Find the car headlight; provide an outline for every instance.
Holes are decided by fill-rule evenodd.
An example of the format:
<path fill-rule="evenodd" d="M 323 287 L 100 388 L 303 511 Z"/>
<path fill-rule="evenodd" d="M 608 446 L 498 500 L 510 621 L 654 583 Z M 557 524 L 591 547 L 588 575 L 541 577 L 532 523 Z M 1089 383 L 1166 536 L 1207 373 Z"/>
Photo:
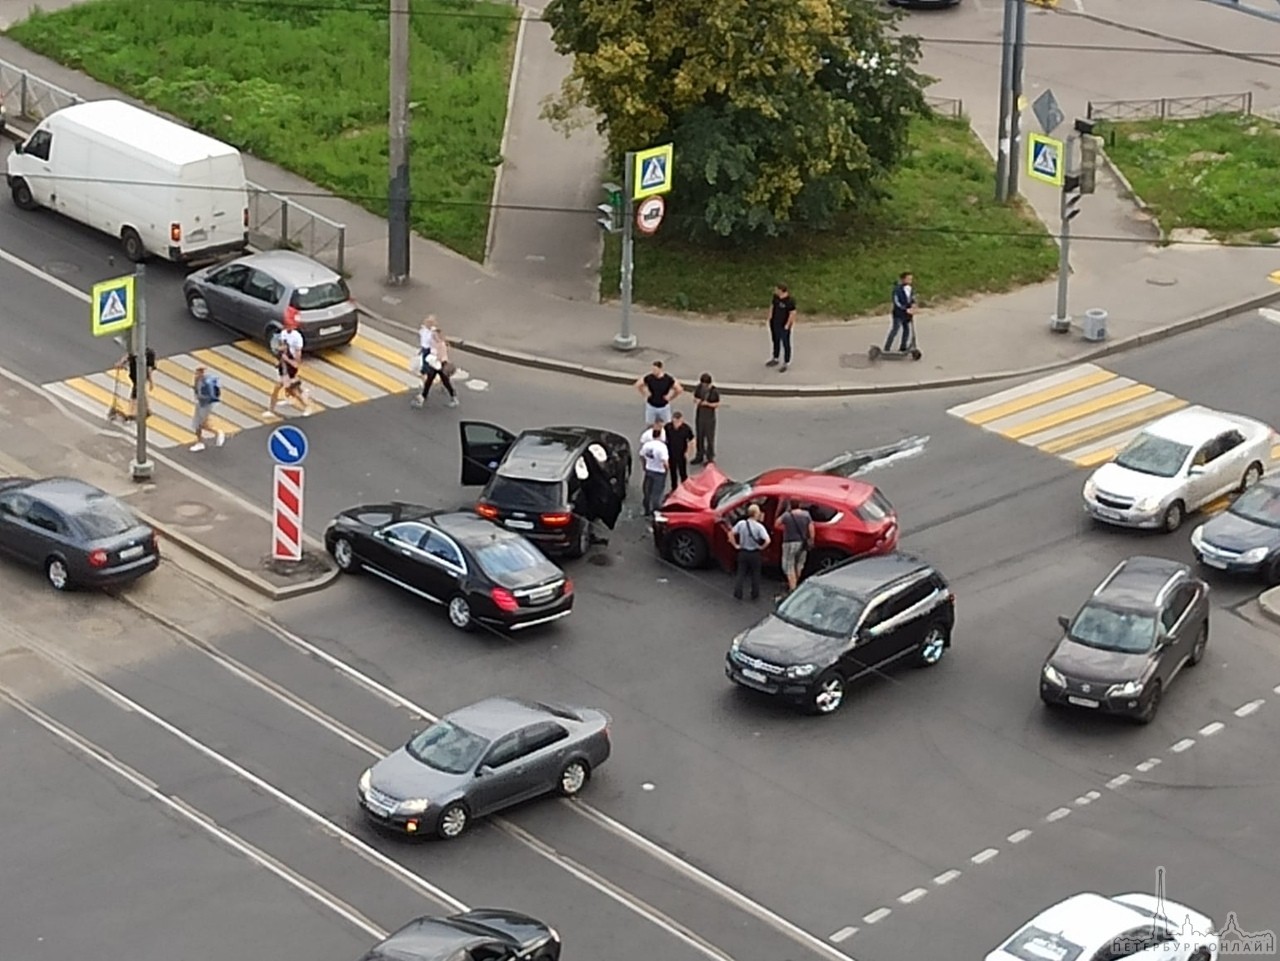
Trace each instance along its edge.
<path fill-rule="evenodd" d="M 1121 684 L 1115 684 L 1110 687 L 1108 691 L 1108 696 L 1123 697 L 1135 697 L 1141 695 L 1144 687 L 1143 682 L 1130 680 Z"/>
<path fill-rule="evenodd" d="M 731 653 L 737 653 L 739 650 L 742 642 L 745 637 L 747 632 L 743 631 L 733 638 L 730 649 Z"/>
<path fill-rule="evenodd" d="M 802 664 L 789 667 L 784 674 L 788 678 L 796 679 L 810 676 L 817 670 L 817 666 L 813 664 Z"/>
<path fill-rule="evenodd" d="M 1096 493 L 1097 487 L 1096 483 L 1091 476 L 1085 483 L 1083 489 L 1083 496 L 1087 499 L 1093 499 Z"/>
<path fill-rule="evenodd" d="M 396 810 L 398 814 L 411 815 L 415 815 L 424 813 L 430 805 L 429 799 L 418 798 L 401 801 Z"/>
<path fill-rule="evenodd" d="M 1159 507 L 1163 498 L 1159 495 L 1149 495 L 1136 500 L 1134 506 L 1136 510 L 1145 512 L 1149 511 L 1153 511 Z"/>
<path fill-rule="evenodd" d="M 1259 547 L 1244 552 L 1241 556 L 1241 560 L 1246 563 L 1259 563 L 1265 560 L 1269 552 L 1268 548 L 1264 547 Z"/>
<path fill-rule="evenodd" d="M 1043 678 L 1055 686 L 1065 687 L 1065 678 L 1050 664 L 1046 664 L 1043 669 Z"/>
<path fill-rule="evenodd" d="M 367 794 L 371 785 L 371 769 L 366 769 L 360 777 L 358 783 L 358 789 L 361 795 Z"/>
<path fill-rule="evenodd" d="M 1198 549 L 1203 546 L 1203 535 L 1204 525 L 1200 524 L 1191 532 L 1190 541 L 1193 546 Z"/>

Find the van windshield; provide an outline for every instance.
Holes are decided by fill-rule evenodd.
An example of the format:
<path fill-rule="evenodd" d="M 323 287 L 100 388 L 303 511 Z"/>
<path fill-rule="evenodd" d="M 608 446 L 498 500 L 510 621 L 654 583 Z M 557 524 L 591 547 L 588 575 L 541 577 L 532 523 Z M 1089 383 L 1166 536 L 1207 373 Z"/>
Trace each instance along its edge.
<path fill-rule="evenodd" d="M 296 289 L 291 299 L 291 305 L 298 310 L 310 310 L 326 308 L 342 304 L 351 299 L 351 294 L 344 280 L 340 278 L 334 281 Z"/>

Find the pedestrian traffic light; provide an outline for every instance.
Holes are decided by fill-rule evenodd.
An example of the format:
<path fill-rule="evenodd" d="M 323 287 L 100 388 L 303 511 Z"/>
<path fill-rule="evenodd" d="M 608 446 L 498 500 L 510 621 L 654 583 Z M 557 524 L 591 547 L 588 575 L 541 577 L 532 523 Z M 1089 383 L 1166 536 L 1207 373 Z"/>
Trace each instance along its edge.
<path fill-rule="evenodd" d="M 598 224 L 606 233 L 615 234 L 620 232 L 623 228 L 624 207 L 623 200 L 623 188 L 617 184 L 610 182 L 601 185 L 606 198 L 606 203 L 598 204 L 597 209 L 600 215 L 596 218 Z"/>
<path fill-rule="evenodd" d="M 1080 137 L 1081 162 L 1080 171 L 1081 190 L 1082 194 L 1094 194 L 1096 187 L 1096 175 L 1102 141 L 1100 137 L 1090 134 L 1085 134 Z"/>

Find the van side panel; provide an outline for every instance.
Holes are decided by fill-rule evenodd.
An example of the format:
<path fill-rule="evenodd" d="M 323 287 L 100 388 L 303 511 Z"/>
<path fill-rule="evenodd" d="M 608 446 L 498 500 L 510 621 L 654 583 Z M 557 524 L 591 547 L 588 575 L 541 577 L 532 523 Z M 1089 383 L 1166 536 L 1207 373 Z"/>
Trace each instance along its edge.
<path fill-rule="evenodd" d="M 224 251 L 247 245 L 247 235 L 244 220 L 247 203 L 246 182 L 242 159 L 238 153 L 208 157 L 185 164 L 179 172 L 177 195 L 177 222 L 181 225 L 180 255 L 185 258 L 210 250 Z"/>
<path fill-rule="evenodd" d="M 88 198 L 92 186 L 91 181 L 93 166 L 93 145 L 81 130 L 71 125 L 52 123 L 50 127 L 52 135 L 50 161 L 52 176 L 51 193 L 52 209 L 71 219 L 84 223 Z"/>
<path fill-rule="evenodd" d="M 118 141 L 99 139 L 92 146 L 92 163 L 93 179 L 90 184 L 87 216 L 84 222 L 115 238 L 120 238 L 126 228 L 134 230 L 139 236 L 148 252 L 164 256 L 167 249 L 166 195 L 170 192 L 172 176 L 163 164 L 158 164 L 141 152 L 132 150 Z"/>

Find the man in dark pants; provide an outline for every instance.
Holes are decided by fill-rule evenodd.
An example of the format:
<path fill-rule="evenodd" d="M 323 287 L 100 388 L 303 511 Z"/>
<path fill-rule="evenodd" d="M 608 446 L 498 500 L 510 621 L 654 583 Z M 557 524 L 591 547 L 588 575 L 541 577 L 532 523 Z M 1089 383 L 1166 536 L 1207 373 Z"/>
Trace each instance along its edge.
<path fill-rule="evenodd" d="M 773 293 L 769 323 L 772 346 L 772 355 L 766 366 L 778 366 L 780 352 L 783 357 L 779 372 L 786 372 L 791 361 L 792 355 L 791 339 L 796 310 L 796 304 L 789 291 L 787 284 L 778 282 Z"/>
<path fill-rule="evenodd" d="M 901 330 L 901 351 L 906 352 L 914 341 L 914 336 L 912 328 L 915 309 L 914 280 L 911 271 L 905 271 L 900 276 L 898 281 L 894 286 L 892 294 L 892 326 L 883 348 L 884 352 L 889 352 L 895 335 Z"/>
<path fill-rule="evenodd" d="M 759 599 L 762 562 L 762 552 L 770 542 L 770 535 L 761 521 L 762 511 L 758 505 L 753 504 L 748 507 L 747 516 L 737 522 L 729 532 L 729 540 L 736 553 L 736 569 L 734 597 L 742 601 L 744 583 L 749 577 L 751 586 L 751 597 L 753 601 Z"/>
<path fill-rule="evenodd" d="M 118 361 L 117 367 L 127 367 L 131 388 L 128 408 L 122 415 L 124 420 L 129 421 L 134 420 L 136 415 L 136 404 L 138 385 L 138 359 L 136 354 L 131 351 Z M 153 375 L 156 368 L 157 360 L 155 350 L 149 347 L 145 350 L 145 373 L 146 387 L 149 394 L 153 389 Z"/>
<path fill-rule="evenodd" d="M 694 392 L 695 408 L 696 453 L 692 465 L 714 462 L 717 413 L 720 402 L 720 396 L 710 373 L 704 371 L 699 378 L 699 383 Z"/>
<path fill-rule="evenodd" d="M 671 486 L 673 491 L 683 482 L 688 479 L 688 463 L 687 454 L 690 443 L 694 438 L 693 431 L 685 421 L 681 412 L 676 411 L 670 424 L 665 425 L 665 439 L 668 449 Z"/>

